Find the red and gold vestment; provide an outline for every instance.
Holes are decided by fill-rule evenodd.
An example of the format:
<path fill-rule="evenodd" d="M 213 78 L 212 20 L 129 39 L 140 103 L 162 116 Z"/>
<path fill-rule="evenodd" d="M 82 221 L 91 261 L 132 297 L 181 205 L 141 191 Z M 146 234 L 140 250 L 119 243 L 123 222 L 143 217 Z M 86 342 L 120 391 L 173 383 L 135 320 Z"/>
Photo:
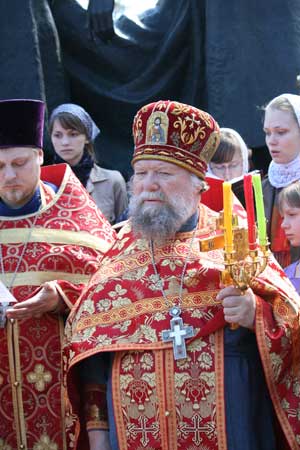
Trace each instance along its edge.
<path fill-rule="evenodd" d="M 187 358 L 174 361 L 172 343 L 162 341 L 162 331 L 170 328 L 169 308 L 162 295 L 158 278 L 154 270 L 148 241 L 134 238 L 129 222 L 120 232 L 118 239 L 108 254 L 72 313 L 67 328 L 67 334 L 72 333 L 72 343 L 66 350 L 69 365 L 68 390 L 74 413 L 78 411 L 76 387 L 76 371 L 77 363 L 100 352 L 115 352 L 112 370 L 112 397 L 119 449 L 124 450 L 158 449 L 163 450 L 227 450 L 224 396 L 224 349 L 223 342 L 225 322 L 221 303 L 217 298 L 220 282 L 220 273 L 224 268 L 222 250 L 200 252 L 199 243 L 204 237 L 216 235 L 215 214 L 201 204 L 199 225 L 191 248 L 192 232 L 178 233 L 175 239 L 155 248 L 155 264 L 163 282 L 168 301 L 177 305 L 180 301 L 178 295 L 182 271 L 187 255 L 189 256 L 183 283 L 182 318 L 185 325 L 192 325 L 196 333 L 187 343 Z M 290 284 L 277 264 L 272 259 L 262 274 L 253 281 L 252 287 L 256 295 L 257 304 L 255 330 L 258 345 L 270 394 L 279 423 L 290 449 L 298 449 L 300 440 L 299 413 L 300 389 L 299 379 L 291 369 L 296 366 L 295 336 L 299 325 L 299 300 Z"/>
<path fill-rule="evenodd" d="M 4 271 L 1 275 L 2 282 L 11 288 L 12 293 L 18 301 L 23 301 L 30 297 L 46 281 L 58 280 L 58 287 L 68 309 L 73 305 L 82 289 L 96 270 L 103 255 L 110 247 L 115 239 L 115 234 L 111 227 L 68 166 L 62 163 L 61 165 L 42 167 L 41 179 L 59 187 L 56 194 L 47 184 L 39 183 L 43 206 L 36 213 L 19 217 L 0 217 L 0 240 L 2 248 Z M 9 450 L 24 449 L 41 449 L 66 450 L 71 448 L 74 439 L 73 420 L 65 409 L 65 392 L 62 382 L 62 354 L 61 350 L 64 334 L 64 318 L 56 314 L 44 314 L 41 318 L 37 318 L 7 323 L 6 329 L 0 329 L 0 448 Z"/>

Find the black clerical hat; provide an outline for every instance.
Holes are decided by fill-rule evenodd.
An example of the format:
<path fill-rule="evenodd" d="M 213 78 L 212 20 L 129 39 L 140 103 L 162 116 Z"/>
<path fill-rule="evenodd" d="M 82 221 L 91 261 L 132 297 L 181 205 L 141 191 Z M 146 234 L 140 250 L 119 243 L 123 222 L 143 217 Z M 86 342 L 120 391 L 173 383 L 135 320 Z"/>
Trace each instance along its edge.
<path fill-rule="evenodd" d="M 44 118 L 45 106 L 44 102 L 38 100 L 24 99 L 15 99 L 11 100 L 4 100 L 0 101 L 0 148 L 15 147 L 24 147 L 43 148 L 43 140 Z"/>

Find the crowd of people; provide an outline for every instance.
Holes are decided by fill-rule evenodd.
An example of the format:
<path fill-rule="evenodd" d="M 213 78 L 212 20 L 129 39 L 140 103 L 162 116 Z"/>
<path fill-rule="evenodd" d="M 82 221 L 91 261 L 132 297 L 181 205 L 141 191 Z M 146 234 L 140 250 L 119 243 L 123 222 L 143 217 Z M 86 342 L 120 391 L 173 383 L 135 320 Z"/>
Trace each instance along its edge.
<path fill-rule="evenodd" d="M 0 100 L 0 315 L 0 450 L 59 450 L 183 450 L 284 450 L 300 448 L 299 406 L 300 402 L 300 281 L 299 249 L 300 242 L 300 96 L 282 93 L 265 106 L 263 127 L 272 161 L 262 184 L 270 245 L 268 257 L 258 255 L 265 263 L 260 273 L 254 273 L 243 287 L 224 276 L 228 261 L 218 237 L 223 235 L 221 212 L 211 209 L 200 200 L 204 192 L 209 196 L 207 176 L 229 182 L 248 173 L 251 162 L 251 151 L 238 132 L 230 128 L 222 128 L 209 113 L 178 101 L 161 100 L 145 105 L 137 111 L 132 124 L 134 147 L 132 158 L 133 175 L 127 186 L 120 172 L 99 167 L 92 145 L 101 132 L 88 112 L 80 105 L 69 103 L 59 105 L 51 112 L 48 126 L 53 149 L 53 165 L 43 166 L 43 137 L 45 104 L 38 100 Z M 240 226 L 245 228 L 245 210 L 238 204 L 236 212 Z M 119 228 L 118 221 L 125 212 L 127 219 Z M 201 244 L 208 241 L 211 245 L 205 250 Z"/>

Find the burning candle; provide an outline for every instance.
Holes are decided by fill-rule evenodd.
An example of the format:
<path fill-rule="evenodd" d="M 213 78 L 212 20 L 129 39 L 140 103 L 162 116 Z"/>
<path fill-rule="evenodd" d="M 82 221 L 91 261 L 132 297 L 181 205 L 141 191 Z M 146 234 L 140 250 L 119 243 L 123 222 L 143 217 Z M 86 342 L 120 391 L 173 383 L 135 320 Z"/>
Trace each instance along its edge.
<path fill-rule="evenodd" d="M 244 177 L 244 190 L 246 209 L 247 213 L 248 233 L 248 242 L 250 251 L 256 249 L 256 235 L 255 216 L 254 201 L 253 197 L 252 180 L 252 175 L 247 173 Z"/>
<path fill-rule="evenodd" d="M 255 197 L 256 215 L 257 219 L 258 234 L 259 242 L 260 246 L 264 246 L 267 245 L 266 219 L 263 198 L 261 178 L 260 174 L 254 174 L 252 178 L 253 182 L 254 191 Z"/>
<path fill-rule="evenodd" d="M 232 218 L 232 210 L 233 206 L 232 195 L 231 184 L 228 182 L 223 182 L 223 204 L 224 226 L 224 235 L 225 253 L 233 253 L 233 241 Z"/>

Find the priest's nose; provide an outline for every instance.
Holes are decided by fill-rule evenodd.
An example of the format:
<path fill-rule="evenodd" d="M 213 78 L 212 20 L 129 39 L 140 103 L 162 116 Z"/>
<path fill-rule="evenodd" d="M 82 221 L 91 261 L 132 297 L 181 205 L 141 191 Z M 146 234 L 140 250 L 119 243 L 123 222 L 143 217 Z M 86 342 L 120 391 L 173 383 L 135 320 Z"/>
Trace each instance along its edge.
<path fill-rule="evenodd" d="M 7 181 L 15 179 L 17 175 L 15 170 L 12 166 L 8 165 L 2 169 L 2 172 L 3 180 Z"/>

